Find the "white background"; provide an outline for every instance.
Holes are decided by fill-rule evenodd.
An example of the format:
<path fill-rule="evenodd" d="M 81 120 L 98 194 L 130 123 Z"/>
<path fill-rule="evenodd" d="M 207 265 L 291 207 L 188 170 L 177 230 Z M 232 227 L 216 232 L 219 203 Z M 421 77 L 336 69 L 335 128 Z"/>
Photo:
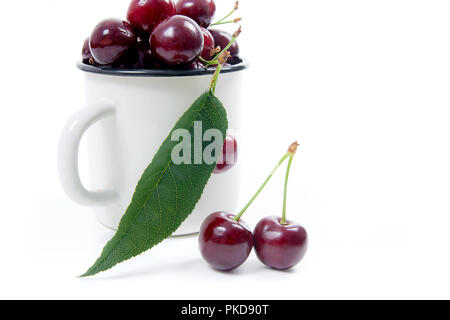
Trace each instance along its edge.
<path fill-rule="evenodd" d="M 450 40 L 450 3 L 446 1 L 383 0 L 241 1 L 244 32 L 240 41 L 243 56 L 252 62 L 245 79 L 245 141 L 241 141 L 241 161 L 245 170 L 241 197 L 244 204 L 292 141 L 299 139 L 302 145 L 292 172 L 288 217 L 303 224 L 310 232 L 310 248 L 306 258 L 298 267 L 288 272 L 277 272 L 265 268 L 253 254 L 244 266 L 230 274 L 212 271 L 200 258 L 195 237 L 171 239 L 145 254 L 93 279 L 76 279 L 95 259 L 112 233 L 98 224 L 88 209 L 72 204 L 60 189 L 56 169 L 56 149 L 60 133 L 68 116 L 84 105 L 82 74 L 75 67 L 83 41 L 98 20 L 111 16 L 124 17 L 129 0 L 26 1 L 1 1 L 0 99 L 1 103 L 0 132 L 1 153 L 0 180 L 1 202 L 0 219 L 0 298 L 86 298 L 205 299 L 428 298 L 450 298 L 450 125 Z M 262 216 L 281 213 L 282 172 L 273 181 L 244 219 L 253 227 Z M 218 4 L 218 16 L 227 13 L 234 0 L 220 0 Z"/>

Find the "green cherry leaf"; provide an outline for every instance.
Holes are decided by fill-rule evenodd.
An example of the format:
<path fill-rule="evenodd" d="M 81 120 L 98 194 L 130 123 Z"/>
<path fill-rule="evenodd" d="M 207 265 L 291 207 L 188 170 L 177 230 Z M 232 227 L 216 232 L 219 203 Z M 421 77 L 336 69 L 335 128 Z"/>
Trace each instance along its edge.
<path fill-rule="evenodd" d="M 208 90 L 196 100 L 179 120 L 154 157 L 152 161 L 143 174 L 137 186 L 130 205 L 122 218 L 116 234 L 106 245 L 97 261 L 81 277 L 92 276 L 109 269 L 120 263 L 139 255 L 157 245 L 174 233 L 192 212 L 200 199 L 216 165 L 215 163 L 208 164 L 204 161 L 200 164 L 183 164 L 175 164 L 172 160 L 172 151 L 180 143 L 171 139 L 173 132 L 178 129 L 187 130 L 194 138 L 194 123 L 198 121 L 202 123 L 202 136 L 210 129 L 216 129 L 220 131 L 224 139 L 228 128 L 226 111 L 219 99 L 214 95 L 213 90 Z M 203 141 L 203 151 L 210 143 Z"/>

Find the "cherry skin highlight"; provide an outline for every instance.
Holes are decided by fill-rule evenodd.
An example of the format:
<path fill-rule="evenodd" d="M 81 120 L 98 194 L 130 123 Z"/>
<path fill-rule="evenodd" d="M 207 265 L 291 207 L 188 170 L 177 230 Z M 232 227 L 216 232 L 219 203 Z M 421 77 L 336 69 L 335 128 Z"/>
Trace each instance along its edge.
<path fill-rule="evenodd" d="M 228 45 L 232 38 L 232 35 L 227 32 L 221 30 L 213 29 L 208 29 L 213 37 L 215 42 L 215 46 L 220 46 L 222 50 L 223 49 Z M 233 58 L 238 58 L 239 56 L 240 50 L 237 41 L 235 41 L 232 46 L 228 50 Z"/>
<path fill-rule="evenodd" d="M 215 44 L 214 39 L 210 32 L 206 29 L 205 28 L 201 28 L 202 34 L 203 32 L 204 42 L 204 47 L 202 52 L 201 55 L 202 58 L 208 61 L 211 60 L 211 52 L 214 48 L 215 50 Z"/>
<path fill-rule="evenodd" d="M 122 21 L 118 19 L 108 19 L 99 23 L 94 29 L 90 37 L 90 50 L 96 62 L 102 65 L 110 65 L 117 62 L 126 55 L 127 51 L 136 44 L 137 38 L 131 26 L 128 22 Z"/>
<path fill-rule="evenodd" d="M 172 66 L 189 65 L 197 59 L 203 51 L 204 41 L 203 33 L 197 23 L 193 20 L 185 16 L 175 15 L 158 25 L 154 30 L 150 38 L 150 45 L 153 56 L 154 55 L 165 64 Z"/>
<path fill-rule="evenodd" d="M 216 6 L 213 0 L 178 0 L 176 7 L 176 14 L 181 15 L 188 16 L 198 23 L 200 27 L 206 28 L 210 25 L 214 17 L 216 10 Z"/>
<path fill-rule="evenodd" d="M 245 223 L 241 220 L 237 222 L 233 220 L 235 216 L 229 213 L 222 212 L 218 212 L 209 216 L 204 222 L 201 228 L 199 239 L 199 248 L 204 259 L 215 269 L 222 271 L 230 271 L 240 266 L 248 259 L 253 247 L 253 235 Z"/>
<path fill-rule="evenodd" d="M 254 231 L 255 250 L 259 260 L 267 266 L 279 270 L 286 270 L 292 268 L 302 260 L 306 253 L 308 245 L 308 236 L 306 231 L 301 225 L 288 221 L 286 225 L 281 224 L 281 218 L 275 217 L 268 217 L 259 222 Z"/>
<path fill-rule="evenodd" d="M 214 171 L 215 174 L 221 174 L 226 172 L 231 169 L 236 165 L 238 158 L 238 147 L 237 140 L 233 136 L 227 135 L 226 139 L 225 139 L 223 148 L 223 152 L 221 156 L 218 161 L 217 165 Z"/>
<path fill-rule="evenodd" d="M 136 31 L 144 38 L 148 38 L 151 33 L 157 25 L 176 13 L 176 9 L 173 0 L 133 0 L 128 10 L 127 19 Z"/>

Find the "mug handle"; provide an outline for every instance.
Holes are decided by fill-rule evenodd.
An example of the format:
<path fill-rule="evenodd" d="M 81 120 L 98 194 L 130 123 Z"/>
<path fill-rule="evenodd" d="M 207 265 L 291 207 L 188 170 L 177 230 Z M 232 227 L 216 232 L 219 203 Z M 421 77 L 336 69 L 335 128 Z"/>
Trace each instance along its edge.
<path fill-rule="evenodd" d="M 71 200 L 81 205 L 88 206 L 107 206 L 118 202 L 118 196 L 116 192 L 107 190 L 103 191 L 88 191 L 82 184 L 79 173 L 78 160 L 79 148 L 81 139 L 85 133 L 94 123 L 115 115 L 114 105 L 109 101 L 103 100 L 95 104 L 79 111 L 70 118 L 64 129 L 59 143 L 58 158 L 58 167 L 61 183 L 64 190 Z"/>

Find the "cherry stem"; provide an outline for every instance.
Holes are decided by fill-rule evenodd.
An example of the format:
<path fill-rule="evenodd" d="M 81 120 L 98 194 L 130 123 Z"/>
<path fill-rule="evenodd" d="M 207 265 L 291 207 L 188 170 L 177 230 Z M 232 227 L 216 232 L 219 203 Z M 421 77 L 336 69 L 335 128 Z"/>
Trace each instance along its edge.
<path fill-rule="evenodd" d="M 222 68 L 222 65 L 220 64 L 219 63 L 214 74 L 210 87 L 210 89 L 212 93 L 215 93 L 216 88 L 218 79 L 219 76 Z"/>
<path fill-rule="evenodd" d="M 291 166 L 295 155 L 291 154 L 290 157 L 288 164 L 287 172 L 285 181 L 284 190 L 283 207 L 283 211 L 281 223 L 282 225 L 286 225 L 287 223 L 286 215 L 287 207 L 287 193 L 289 177 Z"/>
<path fill-rule="evenodd" d="M 214 23 L 213 23 L 209 26 L 221 25 L 219 24 L 224 24 L 223 22 L 227 19 L 232 15 L 235 14 L 233 13 L 239 9 L 239 1 L 236 1 L 235 6 L 231 12 L 224 17 L 218 21 Z"/>
<path fill-rule="evenodd" d="M 204 64 L 208 64 L 211 62 L 206 60 L 203 58 L 204 57 L 199 56 L 198 59 Z"/>
<path fill-rule="evenodd" d="M 244 208 L 234 219 L 234 220 L 238 222 L 246 211 L 252 204 L 263 190 L 280 166 L 284 163 L 286 159 L 290 157 L 290 153 L 288 151 L 278 163 L 263 184 L 249 202 Z"/>
<path fill-rule="evenodd" d="M 213 64 L 217 64 L 217 67 L 212 80 L 210 87 L 211 93 L 215 93 L 218 78 L 220 74 L 222 68 L 228 60 L 230 56 L 230 52 L 228 51 L 227 51 L 233 44 L 242 31 L 242 27 L 238 27 L 240 28 L 233 34 L 232 38 L 227 46 L 214 57 L 212 61 L 206 61 L 202 58 L 199 60 L 203 62 L 208 66 Z"/>
<path fill-rule="evenodd" d="M 221 55 L 224 52 L 228 51 L 234 43 L 238 37 L 241 33 L 242 31 L 242 27 L 238 27 L 240 28 L 235 32 L 234 33 L 230 41 L 226 47 L 222 49 L 222 51 L 216 55 L 213 59 L 215 59 Z"/>
<path fill-rule="evenodd" d="M 293 144 L 292 144 L 288 151 L 289 157 L 290 158 L 288 164 L 286 176 L 285 181 L 284 189 L 283 208 L 282 218 L 281 222 L 282 226 L 287 224 L 286 214 L 287 210 L 287 194 L 289 177 L 292 164 L 299 144 L 297 142 Z"/>
<path fill-rule="evenodd" d="M 221 70 L 223 66 L 227 61 L 230 56 L 230 52 L 226 51 L 225 51 L 221 53 L 220 54 L 217 60 L 218 64 L 211 83 L 210 88 L 210 89 L 212 93 L 215 93 L 218 78 L 220 74 Z"/>
<path fill-rule="evenodd" d="M 291 165 L 298 148 L 299 144 L 296 142 L 289 147 L 288 151 L 282 158 L 270 174 L 263 184 L 249 202 L 242 210 L 234 219 L 237 223 L 243 215 L 247 210 L 253 203 L 263 190 L 271 179 L 280 166 L 286 161 L 286 159 L 290 158 L 288 167 L 288 171 L 286 180 L 285 185 L 285 192 L 284 203 L 283 218 L 285 222 L 281 224 L 286 224 L 286 209 L 285 211 L 286 206 L 288 177 L 289 175 Z"/>
<path fill-rule="evenodd" d="M 218 22 L 213 25 L 222 25 L 227 24 L 238 23 L 243 20 L 241 19 L 243 18 L 237 18 L 232 20 L 226 21 Z"/>
<path fill-rule="evenodd" d="M 203 58 L 200 55 L 199 59 L 201 62 L 207 66 L 214 65 L 219 63 L 220 57 L 222 55 L 229 50 L 236 40 L 242 31 L 242 29 L 240 26 L 239 28 L 233 35 L 230 41 L 227 46 L 223 49 L 217 54 L 213 57 L 211 61 L 208 61 Z"/>

